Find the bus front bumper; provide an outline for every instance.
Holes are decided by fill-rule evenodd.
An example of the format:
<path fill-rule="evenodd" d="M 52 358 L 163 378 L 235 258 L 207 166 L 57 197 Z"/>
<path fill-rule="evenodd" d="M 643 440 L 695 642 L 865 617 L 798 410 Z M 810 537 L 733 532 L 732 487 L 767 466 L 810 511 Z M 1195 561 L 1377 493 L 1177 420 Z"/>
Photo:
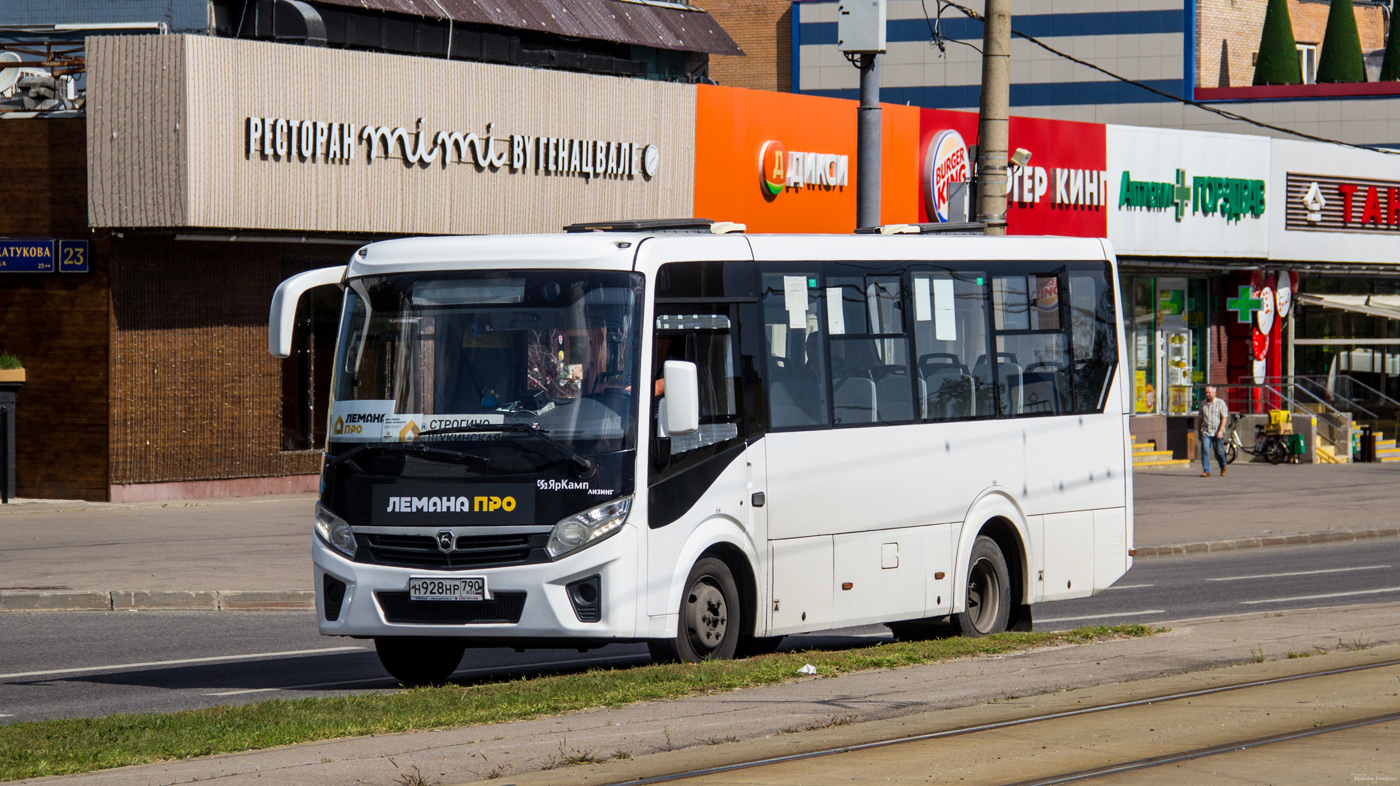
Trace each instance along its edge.
<path fill-rule="evenodd" d="M 367 637 L 396 636 L 435 636 L 492 639 L 626 639 L 635 637 L 639 578 L 635 571 L 638 535 L 630 524 L 602 542 L 547 563 L 457 571 L 440 571 L 362 564 L 345 558 L 312 534 L 318 624 L 321 635 Z M 488 593 L 495 599 L 511 599 L 499 607 L 511 618 L 518 609 L 518 622 L 462 622 L 477 615 L 470 601 L 416 601 L 409 604 L 406 597 L 410 577 L 450 578 L 486 577 Z M 582 622 L 566 589 L 571 583 L 598 576 L 600 614 L 597 622 Z M 327 575 L 347 585 L 335 620 L 327 619 Z M 404 618 L 406 608 L 415 622 L 389 621 Z M 517 603 L 523 593 L 523 608 Z"/>

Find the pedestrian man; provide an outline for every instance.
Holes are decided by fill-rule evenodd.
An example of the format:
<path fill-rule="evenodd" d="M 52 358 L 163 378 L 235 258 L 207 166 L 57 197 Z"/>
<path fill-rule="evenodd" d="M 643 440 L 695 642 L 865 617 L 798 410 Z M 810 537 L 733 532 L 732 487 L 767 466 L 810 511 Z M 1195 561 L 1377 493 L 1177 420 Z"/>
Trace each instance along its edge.
<path fill-rule="evenodd" d="M 1203 477 L 1209 477 L 1211 473 L 1211 463 L 1210 459 L 1212 452 L 1217 457 L 1220 467 L 1220 473 L 1223 477 L 1227 471 L 1224 447 L 1224 434 L 1228 411 L 1226 403 L 1216 395 L 1217 391 L 1214 386 L 1206 386 L 1205 397 L 1199 412 L 1202 445 Z"/>

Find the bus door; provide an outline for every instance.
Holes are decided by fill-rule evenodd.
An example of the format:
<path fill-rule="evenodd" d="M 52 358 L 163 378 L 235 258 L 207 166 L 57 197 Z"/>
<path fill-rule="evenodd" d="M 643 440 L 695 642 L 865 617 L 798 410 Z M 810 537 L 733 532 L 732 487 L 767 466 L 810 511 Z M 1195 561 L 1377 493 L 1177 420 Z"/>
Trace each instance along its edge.
<path fill-rule="evenodd" d="M 760 553 L 766 538 L 761 507 L 754 511 L 754 494 L 762 491 L 763 457 L 754 462 L 746 445 L 746 416 L 758 402 L 747 401 L 759 385 L 752 353 L 742 353 L 738 328 L 741 309 L 757 307 L 734 302 L 684 303 L 658 303 L 649 384 L 652 388 L 648 523 L 653 533 L 649 540 L 650 572 L 656 580 L 666 580 L 675 571 L 689 569 L 675 562 L 690 530 L 715 517 L 745 530 L 754 553 Z M 683 360 L 696 364 L 700 403 L 700 427 L 694 434 L 666 435 L 664 425 L 665 396 L 663 370 L 666 360 Z M 664 602 L 664 593 L 647 593 L 654 603 Z M 652 614 L 669 612 L 663 605 L 647 610 Z"/>

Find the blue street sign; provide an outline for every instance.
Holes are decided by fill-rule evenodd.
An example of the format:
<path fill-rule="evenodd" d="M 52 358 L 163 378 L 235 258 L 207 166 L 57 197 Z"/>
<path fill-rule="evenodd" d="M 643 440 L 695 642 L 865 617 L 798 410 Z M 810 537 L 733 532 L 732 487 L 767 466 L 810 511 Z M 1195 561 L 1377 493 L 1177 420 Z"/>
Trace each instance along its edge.
<path fill-rule="evenodd" d="M 89 260 L 89 242 L 85 240 L 58 240 L 58 257 L 59 273 L 86 273 L 90 271 Z"/>
<path fill-rule="evenodd" d="M 29 238 L 25 239 L 0 239 L 0 272 L 29 273 L 49 273 L 55 271 L 55 240 L 48 238 Z"/>

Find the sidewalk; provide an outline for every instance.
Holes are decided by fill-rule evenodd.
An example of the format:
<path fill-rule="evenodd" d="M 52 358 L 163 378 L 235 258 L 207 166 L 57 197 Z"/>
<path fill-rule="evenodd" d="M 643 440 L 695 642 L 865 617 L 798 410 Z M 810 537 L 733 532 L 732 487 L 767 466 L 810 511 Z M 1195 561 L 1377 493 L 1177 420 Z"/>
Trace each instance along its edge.
<path fill-rule="evenodd" d="M 27 501 L 0 506 L 0 610 L 243 609 L 311 608 L 314 602 L 310 548 L 314 495 L 127 504 Z M 1153 470 L 1135 472 L 1135 544 L 1139 558 L 1278 545 L 1290 545 L 1400 536 L 1400 464 L 1376 464 L 1328 466 L 1236 464 L 1226 477 L 1200 478 L 1199 471 Z"/>

